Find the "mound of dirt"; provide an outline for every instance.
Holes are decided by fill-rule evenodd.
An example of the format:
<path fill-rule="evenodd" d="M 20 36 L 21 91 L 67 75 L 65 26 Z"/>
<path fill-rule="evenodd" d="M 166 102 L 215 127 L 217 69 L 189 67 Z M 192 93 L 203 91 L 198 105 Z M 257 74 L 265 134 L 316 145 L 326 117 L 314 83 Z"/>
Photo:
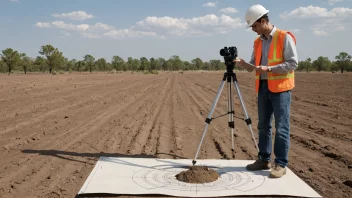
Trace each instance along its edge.
<path fill-rule="evenodd" d="M 206 183 L 216 181 L 219 177 L 219 176 L 218 172 L 214 171 L 205 166 L 190 166 L 188 171 L 183 171 L 176 175 L 177 180 L 188 183 Z"/>

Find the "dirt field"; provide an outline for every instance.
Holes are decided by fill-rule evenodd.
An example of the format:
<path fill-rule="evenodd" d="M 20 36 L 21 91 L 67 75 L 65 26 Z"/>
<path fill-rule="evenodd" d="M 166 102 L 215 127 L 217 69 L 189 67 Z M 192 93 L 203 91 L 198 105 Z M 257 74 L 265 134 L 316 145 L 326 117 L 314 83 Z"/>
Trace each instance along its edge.
<path fill-rule="evenodd" d="M 156 75 L 149 75 L 125 73 L 121 74 L 76 74 L 54 75 L 45 74 L 9 75 L 0 74 L 0 197 L 74 197 L 82 186 L 100 156 L 106 156 L 176 158 L 193 158 L 205 126 L 204 122 L 223 76 L 223 72 L 190 72 L 178 73 L 167 72 Z M 324 197 L 352 197 L 352 134 L 352 74 L 312 73 L 296 73 L 296 87 L 292 93 L 291 144 L 289 168 Z M 217 159 L 231 159 L 231 139 L 227 127 L 227 115 L 212 121 L 198 158 Z M 238 99 L 235 94 L 236 159 L 255 159 L 256 151 L 249 129 L 243 120 L 244 115 Z M 254 90 L 254 73 L 237 73 L 239 84 L 249 115 L 252 119 L 254 132 L 257 132 L 256 126 L 257 120 L 256 96 Z M 224 114 L 227 110 L 226 90 L 225 88 L 213 116 Z"/>

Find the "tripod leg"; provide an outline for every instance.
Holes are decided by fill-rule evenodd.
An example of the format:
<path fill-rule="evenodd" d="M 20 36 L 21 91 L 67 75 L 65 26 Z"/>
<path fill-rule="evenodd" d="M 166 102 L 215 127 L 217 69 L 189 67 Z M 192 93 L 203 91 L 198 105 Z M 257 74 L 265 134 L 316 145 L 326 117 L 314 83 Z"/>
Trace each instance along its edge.
<path fill-rule="evenodd" d="M 218 89 L 217 94 L 215 100 L 214 100 L 210 111 L 205 121 L 206 123 L 206 125 L 197 150 L 194 160 L 192 162 L 193 166 L 194 165 L 196 164 L 196 160 L 198 156 L 203 140 L 207 131 L 208 125 L 209 125 L 211 121 L 211 117 L 215 109 L 217 103 L 219 99 L 225 83 L 225 77 L 224 79 L 221 83 Z"/>
<path fill-rule="evenodd" d="M 238 85 L 237 80 L 234 80 L 234 82 L 237 92 L 238 95 L 243 109 L 245 114 L 246 119 L 245 121 L 249 127 L 250 131 L 251 131 L 253 140 L 258 152 L 259 152 L 259 149 L 253 132 L 251 124 L 251 119 L 250 119 L 246 110 L 245 105 L 243 101 L 241 93 Z"/>
<path fill-rule="evenodd" d="M 232 86 L 232 81 L 231 76 L 228 76 L 228 81 L 227 79 L 228 85 L 228 111 L 229 117 L 228 122 L 229 130 L 231 131 L 232 147 L 232 154 L 233 158 L 235 158 L 234 143 L 234 116 L 233 103 Z"/>

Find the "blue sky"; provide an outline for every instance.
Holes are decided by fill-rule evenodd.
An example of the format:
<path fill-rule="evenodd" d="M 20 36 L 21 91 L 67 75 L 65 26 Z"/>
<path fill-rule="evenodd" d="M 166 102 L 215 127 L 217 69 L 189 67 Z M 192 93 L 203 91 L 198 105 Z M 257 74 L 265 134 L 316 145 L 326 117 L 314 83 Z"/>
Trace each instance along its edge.
<path fill-rule="evenodd" d="M 352 55 L 352 41 L 351 37 L 352 23 L 352 0 L 296 0 L 292 1 L 274 0 L 220 0 L 214 1 L 192 0 L 61 0 L 0 0 L 0 50 L 10 47 L 29 56 L 34 57 L 39 55 L 40 46 L 50 44 L 62 51 L 64 56 L 70 58 L 83 59 L 83 55 L 90 54 L 97 58 L 105 58 L 110 62 L 113 55 L 118 55 L 127 61 L 127 57 L 140 58 L 140 57 L 155 58 L 161 57 L 167 59 L 174 55 L 179 55 L 181 59 L 189 61 L 198 57 L 204 60 L 222 59 L 218 51 L 225 46 L 237 46 L 240 57 L 249 60 L 252 51 L 253 41 L 257 35 L 245 26 L 244 16 L 246 11 L 251 5 L 259 3 L 268 9 L 270 21 L 279 28 L 294 32 L 297 39 L 297 47 L 299 60 L 304 60 L 309 57 L 315 59 L 319 56 L 327 56 L 331 61 L 342 50 Z"/>

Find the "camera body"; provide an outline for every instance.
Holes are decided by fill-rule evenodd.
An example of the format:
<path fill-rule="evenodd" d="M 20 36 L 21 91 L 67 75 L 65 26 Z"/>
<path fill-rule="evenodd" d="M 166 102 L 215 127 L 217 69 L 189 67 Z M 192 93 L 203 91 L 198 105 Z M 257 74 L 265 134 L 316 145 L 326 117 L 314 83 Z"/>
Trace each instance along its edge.
<path fill-rule="evenodd" d="M 235 65 L 234 61 L 238 56 L 238 52 L 236 47 L 232 46 L 233 47 L 224 47 L 224 48 L 220 50 L 220 55 L 224 57 L 225 64 L 226 66 L 227 72 L 233 72 L 233 70 Z"/>

